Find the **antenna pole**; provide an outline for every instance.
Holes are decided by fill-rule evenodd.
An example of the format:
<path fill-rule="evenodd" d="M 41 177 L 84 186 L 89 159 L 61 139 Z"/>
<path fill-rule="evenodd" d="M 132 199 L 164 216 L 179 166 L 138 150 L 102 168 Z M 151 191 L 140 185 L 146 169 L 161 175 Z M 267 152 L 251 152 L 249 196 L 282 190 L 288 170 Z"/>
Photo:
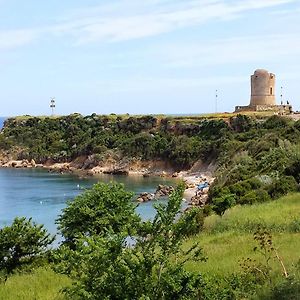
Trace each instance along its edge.
<path fill-rule="evenodd" d="M 52 112 L 52 116 L 54 116 L 54 110 L 56 106 L 55 97 L 52 97 L 50 101 L 50 107 Z"/>
<path fill-rule="evenodd" d="M 218 108 L 217 106 L 218 102 L 217 104 L 218 100 L 218 90 L 216 90 L 215 93 L 215 113 L 217 113 Z"/>

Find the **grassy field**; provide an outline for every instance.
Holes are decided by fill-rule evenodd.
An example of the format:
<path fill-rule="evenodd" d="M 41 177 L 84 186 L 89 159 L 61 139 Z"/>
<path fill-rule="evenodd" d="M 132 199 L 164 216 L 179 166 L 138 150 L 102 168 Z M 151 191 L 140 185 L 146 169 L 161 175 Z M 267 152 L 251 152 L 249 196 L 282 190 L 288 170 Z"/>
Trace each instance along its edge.
<path fill-rule="evenodd" d="M 40 268 L 29 274 L 25 274 L 15 275 L 9 278 L 5 284 L 3 282 L 0 286 L 0 299 L 3 300 L 60 300 L 65 299 L 60 291 L 63 287 L 67 286 L 71 282 L 66 276 L 58 275 L 49 268 Z"/>
<path fill-rule="evenodd" d="M 263 224 L 272 234 L 274 244 L 288 270 L 292 272 L 294 264 L 300 260 L 300 194 L 292 194 L 278 200 L 271 202 L 249 206 L 237 206 L 227 211 L 223 217 L 213 215 L 206 219 L 203 233 L 187 241 L 187 244 L 191 244 L 196 241 L 200 242 L 208 259 L 207 262 L 195 263 L 189 263 L 187 266 L 188 270 L 199 271 L 209 276 L 213 276 L 218 275 L 223 276 L 240 270 L 239 262 L 248 257 L 254 258 L 260 260 L 261 256 L 253 252 L 253 249 L 256 244 L 253 238 L 253 233 L 259 224 Z M 11 300 L 27 299 L 34 300 L 62 300 L 64 296 L 60 293 L 61 287 L 71 284 L 67 277 L 56 274 L 48 268 L 40 268 L 30 274 L 19 275 L 15 275 L 8 279 L 7 284 L 0 284 L 0 299 Z M 280 265 L 276 260 L 273 264 L 274 269 L 280 273 Z"/>
<path fill-rule="evenodd" d="M 259 225 L 263 225 L 272 235 L 273 242 L 288 269 L 292 269 L 294 263 L 300 260 L 300 227 L 300 194 L 291 194 L 278 200 L 262 204 L 258 204 L 250 206 L 237 206 L 227 211 L 223 217 L 214 215 L 207 218 L 204 225 L 204 232 L 196 237 L 188 241 L 188 245 L 198 240 L 203 247 L 205 255 L 209 258 L 207 262 L 199 263 L 191 263 L 187 266 L 189 270 L 199 271 L 213 275 L 218 274 L 223 275 L 231 273 L 239 269 L 239 262 L 248 257 L 259 260 L 263 258 L 252 250 L 257 245 L 253 238 L 253 234 Z M 275 270 L 280 271 L 280 265 L 275 261 L 273 265 Z"/>

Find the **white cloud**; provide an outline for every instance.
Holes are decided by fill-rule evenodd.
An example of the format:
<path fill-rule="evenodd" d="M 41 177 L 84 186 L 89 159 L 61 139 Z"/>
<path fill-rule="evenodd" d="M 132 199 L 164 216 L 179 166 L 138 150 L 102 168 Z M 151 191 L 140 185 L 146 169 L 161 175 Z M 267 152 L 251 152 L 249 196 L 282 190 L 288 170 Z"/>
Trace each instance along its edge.
<path fill-rule="evenodd" d="M 218 0 L 213 1 L 187 0 L 183 3 L 164 1 L 154 1 L 138 2 L 128 7 L 132 8 L 132 14 L 130 9 L 120 2 L 114 2 L 109 9 L 105 5 L 102 12 L 100 7 L 96 7 L 97 15 L 93 12 L 89 18 L 86 11 L 83 17 L 73 23 L 69 23 L 69 33 L 73 34 L 77 39 L 77 43 L 81 44 L 100 41 L 108 41 L 112 42 L 135 39 L 152 36 L 174 31 L 180 28 L 190 27 L 212 21 L 222 21 L 235 18 L 249 11 L 272 7 L 294 2 L 296 0 L 259 0 L 261 1 L 247 0 L 224 1 Z"/>
<path fill-rule="evenodd" d="M 25 45 L 30 43 L 38 37 L 38 32 L 34 30 L 26 29 L 22 30 L 4 30 L 0 31 L 0 50 L 4 50 L 14 48 Z"/>
<path fill-rule="evenodd" d="M 43 36 L 49 37 L 55 37 L 60 36 L 65 38 L 72 37 L 75 44 L 80 45 L 101 41 L 108 42 L 116 42 L 144 38 L 158 35 L 175 31 L 182 28 L 186 28 L 200 25 L 208 22 L 225 21 L 240 17 L 250 11 L 273 7 L 277 7 L 284 4 L 298 2 L 295 0 L 225 0 L 187 0 L 183 1 L 169 0 L 116 0 L 108 4 L 88 8 L 74 12 L 63 19 L 58 16 L 56 25 L 43 25 L 38 28 L 32 28 L 16 30 L 4 30 L 0 31 L 0 49 L 16 47 L 27 44 Z"/>
<path fill-rule="evenodd" d="M 175 45 L 162 45 L 157 47 L 155 51 L 157 56 L 169 67 L 190 68 L 198 68 L 204 66 L 220 65 L 225 64 L 260 62 L 267 63 L 271 61 L 276 62 L 282 61 L 285 59 L 292 59 L 292 57 L 298 57 L 300 52 L 300 42 L 298 33 L 291 34 L 281 34 L 257 36 L 253 36 L 239 37 L 213 41 L 207 44 L 205 43 L 199 43 Z"/>

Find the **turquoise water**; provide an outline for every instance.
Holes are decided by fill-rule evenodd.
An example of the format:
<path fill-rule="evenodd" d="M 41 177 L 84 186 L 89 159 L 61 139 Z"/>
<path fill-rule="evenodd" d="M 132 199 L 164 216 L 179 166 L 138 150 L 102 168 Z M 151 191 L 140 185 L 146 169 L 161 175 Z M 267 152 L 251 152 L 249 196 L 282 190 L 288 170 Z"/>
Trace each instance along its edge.
<path fill-rule="evenodd" d="M 158 184 L 174 184 L 174 180 L 155 177 L 149 178 L 145 178 L 138 176 L 134 177 L 101 175 L 97 178 L 82 179 L 68 174 L 64 175 L 53 173 L 49 173 L 45 170 L 27 169 L 0 169 L 0 227 L 10 224 L 15 217 L 20 216 L 32 217 L 35 222 L 43 224 L 53 235 L 57 232 L 55 220 L 65 206 L 67 200 L 73 199 L 77 195 L 85 189 L 90 187 L 98 181 L 108 182 L 113 180 L 124 184 L 126 189 L 138 194 L 142 192 L 154 192 Z M 144 219 L 148 219 L 154 216 L 155 211 L 153 207 L 153 202 L 139 204 L 137 211 Z"/>

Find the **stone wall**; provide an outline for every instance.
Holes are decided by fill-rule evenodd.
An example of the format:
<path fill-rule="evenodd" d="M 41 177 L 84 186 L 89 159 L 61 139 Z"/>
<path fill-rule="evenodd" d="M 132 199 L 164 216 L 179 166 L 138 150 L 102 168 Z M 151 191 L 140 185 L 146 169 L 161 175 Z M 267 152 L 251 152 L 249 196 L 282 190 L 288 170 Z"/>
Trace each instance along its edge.
<path fill-rule="evenodd" d="M 290 114 L 292 111 L 292 106 L 290 105 L 252 105 L 254 106 L 248 105 L 250 106 L 236 106 L 235 108 L 235 112 L 244 112 L 255 111 L 259 112 L 266 111 L 273 111 L 279 113 L 286 114 Z"/>

